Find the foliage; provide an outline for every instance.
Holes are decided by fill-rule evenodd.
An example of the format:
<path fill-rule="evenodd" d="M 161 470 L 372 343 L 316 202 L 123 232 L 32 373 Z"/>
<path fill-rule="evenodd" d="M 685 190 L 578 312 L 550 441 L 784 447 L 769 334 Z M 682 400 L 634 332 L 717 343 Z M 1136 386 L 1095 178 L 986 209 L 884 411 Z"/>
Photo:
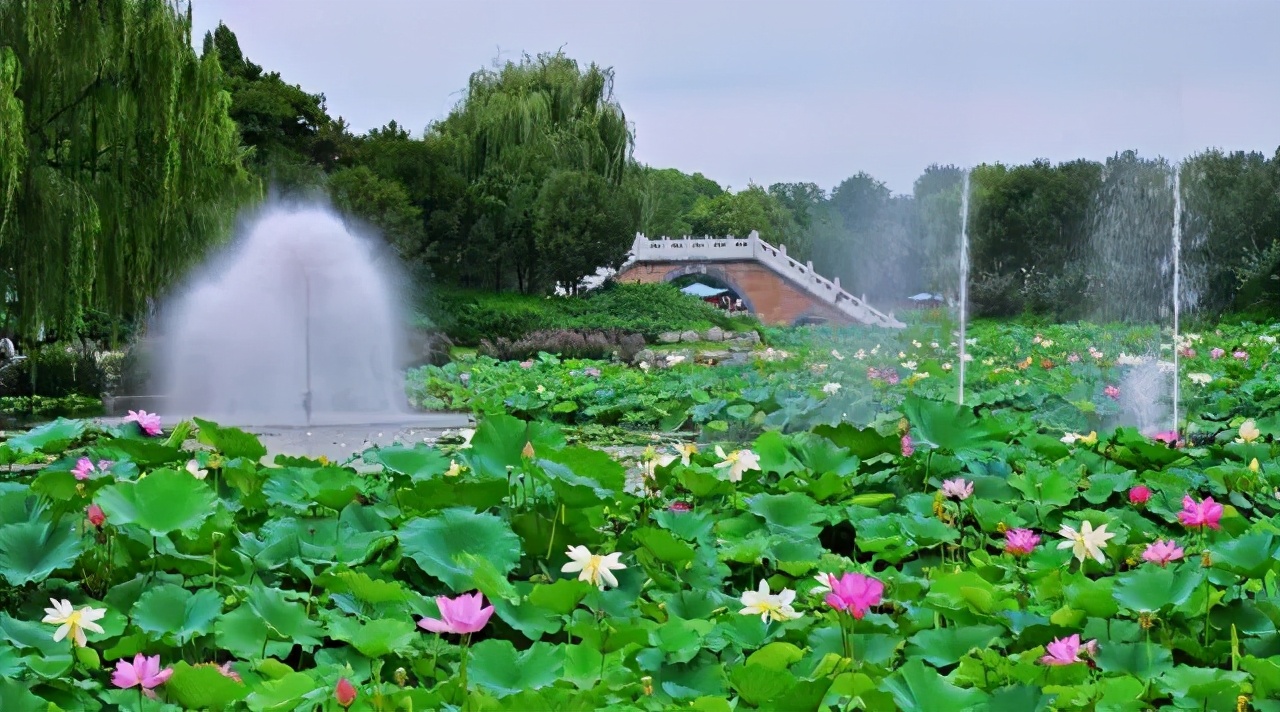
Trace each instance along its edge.
<path fill-rule="evenodd" d="M 541 253 L 537 244 L 550 240 L 562 249 L 569 234 L 577 237 L 572 250 L 584 252 L 580 259 L 597 267 L 611 263 L 630 242 L 633 219 L 616 205 L 617 194 L 602 185 L 620 188 L 631 165 L 633 135 L 622 108 L 613 95 L 613 71 L 591 64 L 584 68 L 561 52 L 544 54 L 473 73 L 463 100 L 444 121 L 432 126 L 429 133 L 451 148 L 456 164 L 468 183 L 465 202 L 454 211 L 461 242 L 440 246 L 439 258 L 466 279 L 484 280 L 491 287 L 500 289 L 511 276 L 520 292 L 541 292 L 556 281 L 557 262 L 570 259 L 570 251 L 553 256 Z M 580 224 L 607 228 L 599 235 L 569 229 L 562 222 L 574 216 L 546 214 L 557 205 L 570 204 L 580 210 L 587 207 L 593 218 Z M 595 175 L 603 184 L 584 179 L 550 188 L 547 183 L 559 170 Z M 558 181 L 575 181 L 566 174 Z M 542 221 L 538 222 L 540 200 Z"/>
<path fill-rule="evenodd" d="M 577 170 L 561 170 L 550 175 L 540 190 L 534 210 L 535 243 L 539 254 L 557 256 L 544 268 L 553 282 L 571 294 L 576 294 L 583 279 L 596 273 L 599 268 L 617 269 L 625 261 L 631 244 L 633 221 L 619 189 L 598 174 Z"/>
<path fill-rule="evenodd" d="M 34 396 L 10 396 L 0 397 L 0 416 L 42 419 L 61 417 L 90 417 L 102 414 L 103 404 L 100 398 L 81 395 L 70 395 L 62 397 Z"/>
<path fill-rule="evenodd" d="M 792 214 L 776 196 L 757 185 L 752 185 L 736 193 L 723 192 L 711 197 L 700 197 L 694 204 L 687 217 L 692 234 L 717 236 L 732 235 L 744 237 L 753 231 L 758 231 L 761 239 L 773 244 L 785 243 L 795 259 L 807 259 L 809 246 L 801 239 L 804 234 L 797 229 Z"/>
<path fill-rule="evenodd" d="M 70 0 L 0 3 L 0 182 L 0 281 L 16 333 L 29 338 L 41 334 L 75 335 L 87 310 L 96 309 L 113 317 L 138 316 L 151 299 L 225 236 L 237 201 L 251 186 L 240 161 L 240 145 L 221 85 L 223 75 L 213 54 L 197 56 L 190 45 L 190 17 L 166 0 L 110 1 L 89 12 Z"/>
<path fill-rule="evenodd" d="M 733 330 L 748 330 L 756 327 L 750 319 L 731 318 L 711 305 L 683 294 L 670 284 L 612 284 L 573 298 L 551 297 L 546 298 L 472 291 L 438 292 L 427 310 L 431 321 L 444 330 L 455 343 L 462 345 L 478 345 L 482 339 L 499 336 L 510 339 L 520 338 L 532 332 L 566 329 L 583 330 L 615 330 L 643 334 L 650 342 L 666 331 L 703 330 L 715 326 Z"/>
<path fill-rule="evenodd" d="M 0 615 L 0 704 L 17 709 L 135 707 L 136 692 L 112 688 L 110 667 L 140 652 L 174 671 L 149 705 L 158 709 L 291 709 L 326 705 L 341 678 L 357 692 L 351 709 L 795 709 L 939 710 L 1268 709 L 1280 701 L 1273 652 L 1277 622 L 1271 583 L 1280 571 L 1276 492 L 1280 485 L 1280 394 L 1274 384 L 1275 330 L 1249 325 L 1188 337 L 1187 373 L 1210 373 L 1209 383 L 1189 383 L 1190 442 L 1171 448 L 1127 427 L 1098 429 L 1097 437 L 1063 441 L 1063 426 L 1103 424 L 1110 399 L 1101 390 L 1158 331 L 1142 328 L 979 326 L 968 406 L 945 402 L 953 346 L 930 341 L 930 324 L 916 324 L 890 344 L 885 332 L 812 330 L 774 334 L 799 355 L 758 364 L 800 379 L 833 378 L 847 388 L 812 400 L 838 401 L 848 391 L 874 390 L 874 411 L 851 412 L 836 423 L 757 429 L 742 443 L 708 427 L 696 453 L 656 441 L 646 478 L 631 477 L 606 453 L 567 443 L 556 427 L 495 412 L 482 420 L 467 446 L 397 446 L 365 452 L 362 472 L 322 461 L 281 457 L 263 466 L 253 436 L 199 421 L 199 450 L 140 440 L 136 430 L 63 421 L 0 444 L 0 463 L 32 450 L 50 464 L 32 478 L 0 485 L 0 577 L 27 590 Z M 439 616 L 437 598 L 482 592 L 493 616 L 470 637 L 424 633 L 414 622 Z M 50 597 L 106 612 L 83 650 L 51 639 L 56 626 L 40 622 Z M 616 586 L 593 586 L 593 570 L 563 572 L 571 546 L 620 559 Z M 1086 522 L 1112 536 L 1097 561 L 1077 556 L 1058 530 Z M 722 378 L 691 368 L 616 371 L 608 379 L 681 379 L 686 389 Z M 819 590 L 815 575 L 874 577 L 883 593 Z M 1188 528 L 1184 498 L 1223 503 L 1208 529 Z M 116 462 L 109 471 L 78 482 L 69 471 L 80 456 Z M 1024 527 L 1039 537 L 1026 554 L 1007 552 L 1007 532 Z M 1155 563 L 1146 549 L 1157 540 L 1176 542 L 1183 556 Z M 896 384 L 858 382 L 868 366 L 907 374 Z M 795 615 L 757 604 L 762 581 Z M 554 379 L 560 366 L 546 359 L 529 371 Z M 84 519 L 90 502 L 106 513 L 100 527 Z M 195 457 L 210 473 L 197 480 L 184 466 Z M 731 462 L 755 463 L 732 476 Z"/>
<path fill-rule="evenodd" d="M 67 344 L 48 344 L 27 352 L 28 358 L 15 364 L 5 371 L 4 380 L 0 382 L 0 396 L 29 396 L 34 395 L 58 398 L 74 395 L 99 397 L 103 392 L 106 381 L 106 374 L 96 355 Z"/>

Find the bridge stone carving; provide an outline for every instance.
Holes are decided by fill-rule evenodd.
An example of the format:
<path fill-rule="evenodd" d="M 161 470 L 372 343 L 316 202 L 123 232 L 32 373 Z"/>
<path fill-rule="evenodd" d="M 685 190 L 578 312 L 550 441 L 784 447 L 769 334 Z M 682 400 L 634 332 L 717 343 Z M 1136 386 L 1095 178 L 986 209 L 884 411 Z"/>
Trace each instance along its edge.
<path fill-rule="evenodd" d="M 904 328 L 904 324 L 893 316 L 882 312 L 842 288 L 838 278 L 830 280 L 816 273 L 812 262 L 801 263 L 787 256 L 785 245 L 774 246 L 761 240 L 753 230 L 747 237 L 693 237 L 649 239 L 638 232 L 628 261 L 616 272 L 615 280 L 622 282 L 649 282 L 670 281 L 690 274 L 706 274 L 728 286 L 742 298 L 745 306 L 767 324 L 789 324 L 808 321 L 850 322 L 890 328 Z"/>

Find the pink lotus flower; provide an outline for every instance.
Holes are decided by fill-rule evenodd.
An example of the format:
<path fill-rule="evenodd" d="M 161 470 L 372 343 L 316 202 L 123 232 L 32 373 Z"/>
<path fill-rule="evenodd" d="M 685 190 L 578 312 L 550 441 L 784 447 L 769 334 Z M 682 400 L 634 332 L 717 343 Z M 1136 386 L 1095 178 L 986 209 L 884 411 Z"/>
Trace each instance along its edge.
<path fill-rule="evenodd" d="M 87 480 L 96 470 L 95 466 L 89 458 L 85 457 L 80 457 L 75 466 L 71 471 L 74 476 L 77 480 Z"/>
<path fill-rule="evenodd" d="M 527 360 L 519 363 L 521 368 L 526 370 L 532 368 L 533 364 L 533 360 Z"/>
<path fill-rule="evenodd" d="M 870 608 L 877 605 L 881 602 L 884 589 L 883 583 L 876 579 L 857 573 L 847 573 L 838 579 L 833 575 L 827 575 L 831 591 L 823 598 L 827 604 L 839 611 L 848 612 L 856 619 L 862 619 Z"/>
<path fill-rule="evenodd" d="M 1157 540 L 1146 547 L 1142 555 L 1143 559 L 1149 562 L 1156 563 L 1165 568 L 1170 562 L 1182 559 L 1184 556 L 1184 550 L 1176 545 L 1176 542 L 1170 541 Z"/>
<path fill-rule="evenodd" d="M 584 374 L 590 377 L 597 378 L 601 376 L 601 370 L 597 368 L 593 367 L 589 367 L 584 370 Z"/>
<path fill-rule="evenodd" d="M 1120 396 L 1120 389 L 1113 385 L 1107 385 L 1104 389 L 1104 395 L 1114 400 L 1118 400 Z"/>
<path fill-rule="evenodd" d="M 492 606 L 483 607 L 483 596 L 479 593 L 464 594 L 451 599 L 443 596 L 437 597 L 436 601 L 440 612 L 441 619 L 423 618 L 418 621 L 418 626 L 431 632 L 456 634 L 460 635 L 474 633 L 484 628 L 495 610 Z"/>
<path fill-rule="evenodd" d="M 900 377 L 898 373 L 895 369 L 889 369 L 885 375 L 884 378 L 887 383 L 891 385 L 897 385 L 900 381 Z"/>
<path fill-rule="evenodd" d="M 1196 356 L 1196 352 L 1193 348 L 1185 347 L 1180 350 L 1181 355 L 1186 358 L 1193 358 Z"/>
<path fill-rule="evenodd" d="M 357 689 L 345 678 L 341 678 L 335 687 L 335 698 L 339 705 L 346 709 L 353 703 L 357 696 Z"/>
<path fill-rule="evenodd" d="M 1128 493 L 1128 497 L 1131 504 L 1138 506 L 1143 506 L 1149 501 L 1152 495 L 1151 491 L 1147 486 L 1139 484 L 1131 488 Z"/>
<path fill-rule="evenodd" d="M 668 506 L 668 510 L 674 512 L 686 512 L 691 511 L 692 507 L 687 502 L 681 501 L 674 501 Z"/>
<path fill-rule="evenodd" d="M 913 455 L 915 450 L 913 445 L 913 441 L 909 433 L 902 435 L 901 442 L 901 453 L 903 457 L 909 458 Z"/>
<path fill-rule="evenodd" d="M 1211 358 L 1215 360 L 1223 356 L 1226 353 L 1223 349 L 1215 347 L 1210 351 Z"/>
<path fill-rule="evenodd" d="M 150 436 L 157 436 L 162 434 L 161 420 L 159 414 L 148 413 L 144 410 L 136 411 L 129 410 L 127 415 L 123 420 L 124 423 L 133 422 L 137 423 L 142 432 Z"/>
<path fill-rule="evenodd" d="M 1248 353 L 1242 350 L 1238 350 L 1233 353 L 1233 357 L 1237 360 L 1248 360 Z"/>
<path fill-rule="evenodd" d="M 1076 353 L 1071 353 L 1066 360 L 1070 363 L 1078 363 L 1080 360 L 1080 356 Z"/>
<path fill-rule="evenodd" d="M 1170 430 L 1158 432 L 1152 435 L 1152 439 L 1174 447 L 1181 447 L 1182 442 L 1177 431 Z"/>
<path fill-rule="evenodd" d="M 1005 552 L 1015 555 L 1029 555 L 1040 542 L 1040 537 L 1031 530 L 1023 528 L 1018 528 L 1005 531 L 1006 542 L 1005 547 Z"/>
<path fill-rule="evenodd" d="M 962 478 L 955 478 L 950 480 L 945 480 L 942 484 L 941 490 L 945 496 L 959 500 L 964 501 L 973 494 L 974 488 L 973 483 Z"/>
<path fill-rule="evenodd" d="M 1084 662 L 1079 656 L 1081 649 L 1081 642 L 1078 634 L 1074 634 L 1069 637 L 1056 639 L 1046 646 L 1046 654 L 1038 660 L 1043 664 L 1053 666 L 1071 665 L 1075 663 Z"/>
<path fill-rule="evenodd" d="M 160 669 L 160 656 L 147 657 L 138 653 L 131 664 L 123 659 L 117 661 L 115 670 L 112 676 L 112 682 L 117 688 L 126 689 L 139 686 L 147 697 L 155 699 L 154 688 L 165 683 L 169 679 L 173 672 L 172 668 Z"/>
<path fill-rule="evenodd" d="M 1202 502 L 1198 503 L 1187 494 L 1183 500 L 1183 510 L 1178 513 L 1179 521 L 1188 528 L 1200 528 L 1207 527 L 1215 530 L 1220 529 L 1220 520 L 1223 514 L 1223 506 L 1217 503 L 1210 497 L 1205 498 Z"/>
<path fill-rule="evenodd" d="M 222 665 L 217 667 L 218 672 L 224 676 L 238 683 L 243 683 L 242 679 L 232 668 L 232 662 L 228 661 Z"/>
<path fill-rule="evenodd" d="M 99 505 L 95 503 L 88 506 L 86 510 L 87 518 L 91 525 L 99 528 L 106 522 L 106 515 Z"/>

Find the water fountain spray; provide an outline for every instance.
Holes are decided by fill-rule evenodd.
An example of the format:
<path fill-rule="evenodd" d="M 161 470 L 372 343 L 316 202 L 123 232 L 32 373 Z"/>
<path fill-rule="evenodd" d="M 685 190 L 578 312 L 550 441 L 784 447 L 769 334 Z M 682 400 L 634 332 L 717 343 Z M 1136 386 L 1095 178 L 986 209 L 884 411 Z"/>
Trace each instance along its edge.
<path fill-rule="evenodd" d="M 966 170 L 963 177 L 961 203 L 960 265 L 959 290 L 959 345 L 958 384 L 957 403 L 964 405 L 964 394 L 966 363 L 966 333 L 969 268 L 969 249 L 968 224 L 970 197 L 970 170 Z"/>
<path fill-rule="evenodd" d="M 1180 187 L 1180 163 L 1173 166 L 1173 183 L 1174 209 L 1172 234 L 1173 248 L 1173 359 L 1174 367 L 1172 397 L 1172 431 L 1180 436 L 1179 406 L 1180 386 L 1180 346 L 1179 341 L 1180 321 L 1180 281 L 1181 271 L 1180 258 L 1182 231 L 1181 224 L 1182 202 Z"/>

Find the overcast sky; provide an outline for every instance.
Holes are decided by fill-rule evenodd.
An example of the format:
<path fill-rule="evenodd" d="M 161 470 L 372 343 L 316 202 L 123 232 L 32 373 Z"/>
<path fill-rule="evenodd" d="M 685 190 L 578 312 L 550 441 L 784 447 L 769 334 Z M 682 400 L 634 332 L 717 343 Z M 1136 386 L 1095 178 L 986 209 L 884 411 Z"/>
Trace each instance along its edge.
<path fill-rule="evenodd" d="M 396 0 L 193 0 L 196 40 L 222 20 L 237 34 L 246 57 L 311 92 L 325 93 L 330 112 L 361 132 L 395 120 L 418 133 L 457 103 L 470 73 L 494 60 L 562 48 L 572 57 L 615 69 L 616 95 L 635 128 L 638 161 L 702 174 L 736 189 L 755 183 L 811 181 L 829 189 L 857 171 L 866 171 L 904 193 L 929 163 L 1026 162 L 1039 156 L 1056 161 L 1085 157 L 1100 160 L 1124 148 L 1175 159 L 1209 147 L 1275 152 L 1280 141 L 1280 0 L 1133 1 L 1089 0 L 716 1 L 621 0 L 520 2 Z"/>

